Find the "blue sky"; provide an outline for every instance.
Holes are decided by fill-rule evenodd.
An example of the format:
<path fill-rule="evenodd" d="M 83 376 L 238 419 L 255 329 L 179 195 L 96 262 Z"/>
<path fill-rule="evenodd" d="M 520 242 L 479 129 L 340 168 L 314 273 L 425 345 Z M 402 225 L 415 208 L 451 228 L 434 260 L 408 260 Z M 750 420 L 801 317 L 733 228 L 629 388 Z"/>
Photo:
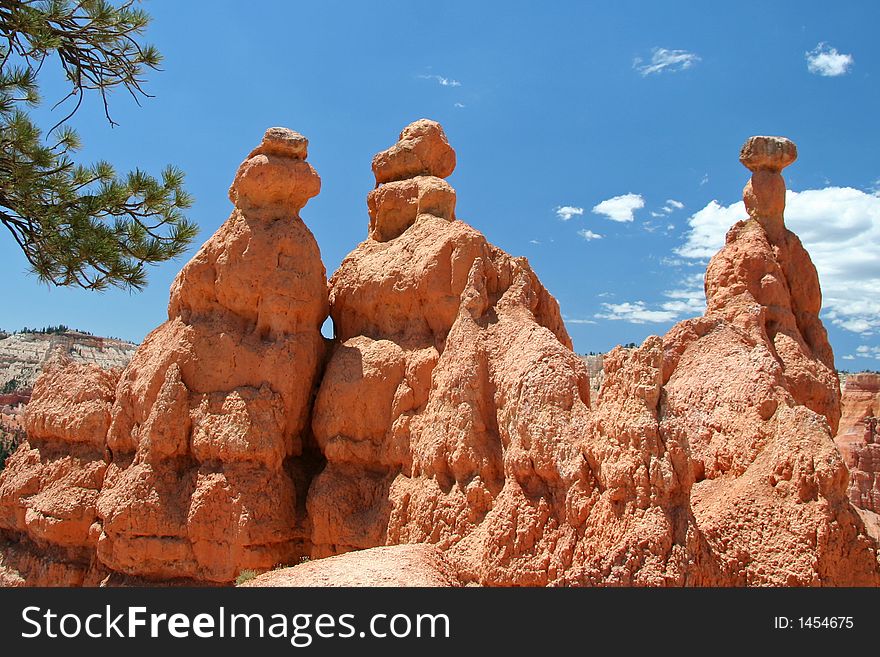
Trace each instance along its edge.
<path fill-rule="evenodd" d="M 449 180 L 458 192 L 457 214 L 511 254 L 526 256 L 560 304 L 578 352 L 597 351 L 665 332 L 675 321 L 701 313 L 704 265 L 731 223 L 744 215 L 738 203 L 749 172 L 736 160 L 741 143 L 751 134 L 783 134 L 798 143 L 800 159 L 785 172 L 791 194 L 787 221 L 806 243 L 818 265 L 826 301 L 824 313 L 839 369 L 880 369 L 880 135 L 874 126 L 880 111 L 879 3 L 867 2 L 604 2 L 552 3 L 498 2 L 185 2 L 154 0 L 143 3 L 155 19 L 147 37 L 164 53 L 163 71 L 149 74 L 147 90 L 155 96 L 138 107 L 122 93 L 112 97 L 111 111 L 120 126 L 109 127 L 95 98 L 85 104 L 73 121 L 84 142 L 81 160 L 108 159 L 124 172 L 136 166 L 157 173 L 167 162 L 183 167 L 196 202 L 189 215 L 201 225 L 200 244 L 226 219 L 232 207 L 225 196 L 236 167 L 268 126 L 283 125 L 310 138 L 310 159 L 323 179 L 323 189 L 301 214 L 317 237 L 329 275 L 367 233 L 366 193 L 373 187 L 370 157 L 393 143 L 401 127 L 422 116 L 441 121 L 458 155 L 458 167 Z M 168 288 L 184 259 L 151 269 L 148 289 L 137 294 L 46 288 L 33 279 L 10 238 L 0 238 L 0 278 L 7 282 L 0 328 L 64 323 L 99 334 L 138 340 L 165 319 Z M 53 101 L 63 95 L 59 78 L 49 70 L 42 80 L 44 98 Z M 37 114 L 50 123 L 49 101 Z"/>

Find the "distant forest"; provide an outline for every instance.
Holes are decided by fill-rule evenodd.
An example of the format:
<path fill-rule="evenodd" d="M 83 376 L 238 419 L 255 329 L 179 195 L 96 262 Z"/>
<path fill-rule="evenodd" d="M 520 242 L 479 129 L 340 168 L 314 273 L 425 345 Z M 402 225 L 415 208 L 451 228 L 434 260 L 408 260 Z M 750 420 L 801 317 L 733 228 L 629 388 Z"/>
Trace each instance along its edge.
<path fill-rule="evenodd" d="M 86 335 L 93 335 L 92 333 L 85 331 L 71 328 L 62 324 L 55 326 L 47 326 L 40 328 L 30 328 L 26 326 L 21 329 L 22 330 L 9 332 L 0 329 L 0 335 L 10 335 L 27 333 L 48 335 L 46 334 L 59 334 L 72 331 Z"/>

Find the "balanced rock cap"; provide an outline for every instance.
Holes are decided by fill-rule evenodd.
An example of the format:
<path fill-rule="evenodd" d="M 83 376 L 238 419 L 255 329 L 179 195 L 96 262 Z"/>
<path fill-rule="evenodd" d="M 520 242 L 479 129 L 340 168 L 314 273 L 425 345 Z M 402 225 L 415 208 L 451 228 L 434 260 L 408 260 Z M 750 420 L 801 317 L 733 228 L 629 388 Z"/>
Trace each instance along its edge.
<path fill-rule="evenodd" d="M 274 127 L 266 130 L 261 142 L 240 165 L 229 191 L 229 199 L 239 208 L 247 207 L 251 211 L 261 208 L 277 213 L 297 215 L 310 199 L 320 192 L 320 177 L 312 166 L 306 162 L 308 139 L 299 133 L 284 127 Z"/>
<path fill-rule="evenodd" d="M 308 139 L 299 133 L 285 127 L 270 127 L 265 133 L 259 146 L 249 154 L 249 158 L 261 154 L 271 155 L 303 160 L 307 159 Z"/>
<path fill-rule="evenodd" d="M 373 158 L 372 167 L 377 184 L 402 180 L 424 175 L 446 178 L 453 172 L 456 162 L 455 152 L 449 143 L 441 125 L 435 121 L 427 119 L 420 119 L 406 126 L 400 134 L 398 142 L 388 149 L 379 153 Z"/>
<path fill-rule="evenodd" d="M 794 143 L 785 137 L 769 136 L 752 136 L 746 141 L 741 150 L 739 159 L 743 165 L 753 172 L 761 170 L 769 170 L 777 173 L 795 161 L 797 157 L 797 149 Z"/>

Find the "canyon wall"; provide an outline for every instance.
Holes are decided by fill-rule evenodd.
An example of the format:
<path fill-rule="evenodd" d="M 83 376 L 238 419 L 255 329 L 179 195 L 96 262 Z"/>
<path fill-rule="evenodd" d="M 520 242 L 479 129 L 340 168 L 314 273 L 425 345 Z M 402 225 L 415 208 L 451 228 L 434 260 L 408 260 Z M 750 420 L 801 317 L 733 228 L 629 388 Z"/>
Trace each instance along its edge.
<path fill-rule="evenodd" d="M 14 382 L 16 389 L 21 390 L 28 396 L 43 368 L 53 361 L 66 360 L 78 363 L 90 363 L 106 369 L 124 368 L 137 348 L 135 344 L 112 338 L 104 338 L 69 330 L 55 333 L 22 332 L 0 336 L 0 389 Z M 15 405 L 11 399 L 5 400 L 0 399 L 0 405 Z"/>
<path fill-rule="evenodd" d="M 880 439 L 877 418 L 880 413 L 880 373 L 853 373 L 846 378 L 842 398 L 842 415 L 837 436 L 835 440 L 846 462 L 850 472 L 849 497 L 853 504 L 859 508 L 880 515 Z"/>

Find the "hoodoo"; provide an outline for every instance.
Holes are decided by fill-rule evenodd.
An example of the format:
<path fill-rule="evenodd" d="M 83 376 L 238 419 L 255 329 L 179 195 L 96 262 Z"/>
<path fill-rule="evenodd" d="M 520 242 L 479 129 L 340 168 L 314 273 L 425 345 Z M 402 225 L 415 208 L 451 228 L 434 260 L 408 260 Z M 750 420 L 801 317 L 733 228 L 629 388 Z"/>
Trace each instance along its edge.
<path fill-rule="evenodd" d="M 688 456 L 687 476 L 693 480 L 689 504 L 725 585 L 864 585 L 880 583 L 876 542 L 866 536 L 865 527 L 846 497 L 847 471 L 832 439 L 840 417 L 839 388 L 830 345 L 819 316 L 821 297 L 817 272 L 798 237 L 784 226 L 785 186 L 781 171 L 796 158 L 796 147 L 784 137 L 751 137 L 742 148 L 740 160 L 753 173 L 742 194 L 749 215 L 729 230 L 724 248 L 711 259 L 706 276 L 707 313 L 701 318 L 681 322 L 665 335 L 660 424 L 666 445 L 686 445 Z"/>
<path fill-rule="evenodd" d="M 262 571 L 309 556 L 311 563 L 257 577 L 254 585 L 414 584 L 419 585 L 880 585 L 878 546 L 851 500 L 871 505 L 876 483 L 856 474 L 857 492 L 833 439 L 840 420 L 840 392 L 831 349 L 819 315 L 821 296 L 816 270 L 796 235 L 786 228 L 784 168 L 796 159 L 795 145 L 782 137 L 752 137 L 739 156 L 752 175 L 743 193 L 748 215 L 734 225 L 705 273 L 707 311 L 632 349 L 618 347 L 603 357 L 604 382 L 595 400 L 584 361 L 574 353 L 557 304 L 525 259 L 507 255 L 455 215 L 455 191 L 445 179 L 455 168 L 455 153 L 438 123 L 424 119 L 405 127 L 396 143 L 373 159 L 376 187 L 367 194 L 368 237 L 348 255 L 328 284 L 316 242 L 298 214 L 321 185 L 307 159 L 307 140 L 296 132 L 273 127 L 240 167 L 230 190 L 233 214 L 180 272 L 172 287 L 167 321 L 149 335 L 121 375 L 75 364 L 51 370 L 38 381 L 27 414 L 28 436 L 0 476 L 0 584 L 229 583 L 244 569 Z M 328 345 L 319 332 L 329 311 L 337 337 Z"/>
<path fill-rule="evenodd" d="M 830 346 L 818 315 L 821 303 L 817 274 L 799 239 L 784 226 L 785 185 L 780 171 L 797 157 L 794 143 L 780 137 L 753 137 L 743 147 L 740 161 L 754 173 L 743 194 L 750 217 L 736 224 L 706 274 L 706 316 L 680 323 L 663 338 L 651 337 L 637 350 L 616 349 L 605 358 L 605 384 L 591 412 L 586 371 L 573 354 L 555 302 L 522 258 L 510 258 L 461 221 L 451 219 L 454 196 L 440 178 L 452 172 L 435 158 L 411 154 L 446 152 L 446 139 L 438 125 L 423 120 L 404 129 L 397 144 L 374 158 L 377 188 L 369 194 L 370 237 L 348 256 L 331 280 L 331 311 L 339 338 L 316 400 L 313 430 L 329 464 L 309 491 L 315 556 L 402 542 L 434 542 L 447 554 L 461 579 L 489 585 L 525 584 L 766 585 L 878 584 L 877 547 L 846 497 L 846 469 L 831 439 L 839 418 L 839 394 Z M 443 190 L 443 202 L 422 203 L 424 189 Z"/>
<path fill-rule="evenodd" d="M 320 177 L 306 160 L 308 140 L 294 131 L 272 127 L 238 170 L 229 195 L 235 207 L 230 217 L 182 270 L 172 285 L 168 321 L 148 336 L 121 377 L 107 440 L 112 457 L 97 506 L 102 525 L 97 554 L 102 564 L 116 572 L 153 580 L 183 579 L 230 583 L 242 569 L 267 569 L 279 563 L 292 563 L 309 551 L 309 525 L 302 512 L 307 481 L 303 465 L 308 453 L 310 402 L 323 359 L 324 343 L 319 330 L 327 315 L 326 275 L 316 242 L 298 213 L 320 189 Z"/>
<path fill-rule="evenodd" d="M 106 470 L 106 436 L 120 370 L 104 370 L 97 365 L 58 361 L 51 364 L 38 378 L 25 417 L 26 440 L 8 460 L 0 478 L 0 585 L 61 586 L 98 585 L 104 571 L 97 562 L 95 549 L 101 531 L 96 506 Z"/>

